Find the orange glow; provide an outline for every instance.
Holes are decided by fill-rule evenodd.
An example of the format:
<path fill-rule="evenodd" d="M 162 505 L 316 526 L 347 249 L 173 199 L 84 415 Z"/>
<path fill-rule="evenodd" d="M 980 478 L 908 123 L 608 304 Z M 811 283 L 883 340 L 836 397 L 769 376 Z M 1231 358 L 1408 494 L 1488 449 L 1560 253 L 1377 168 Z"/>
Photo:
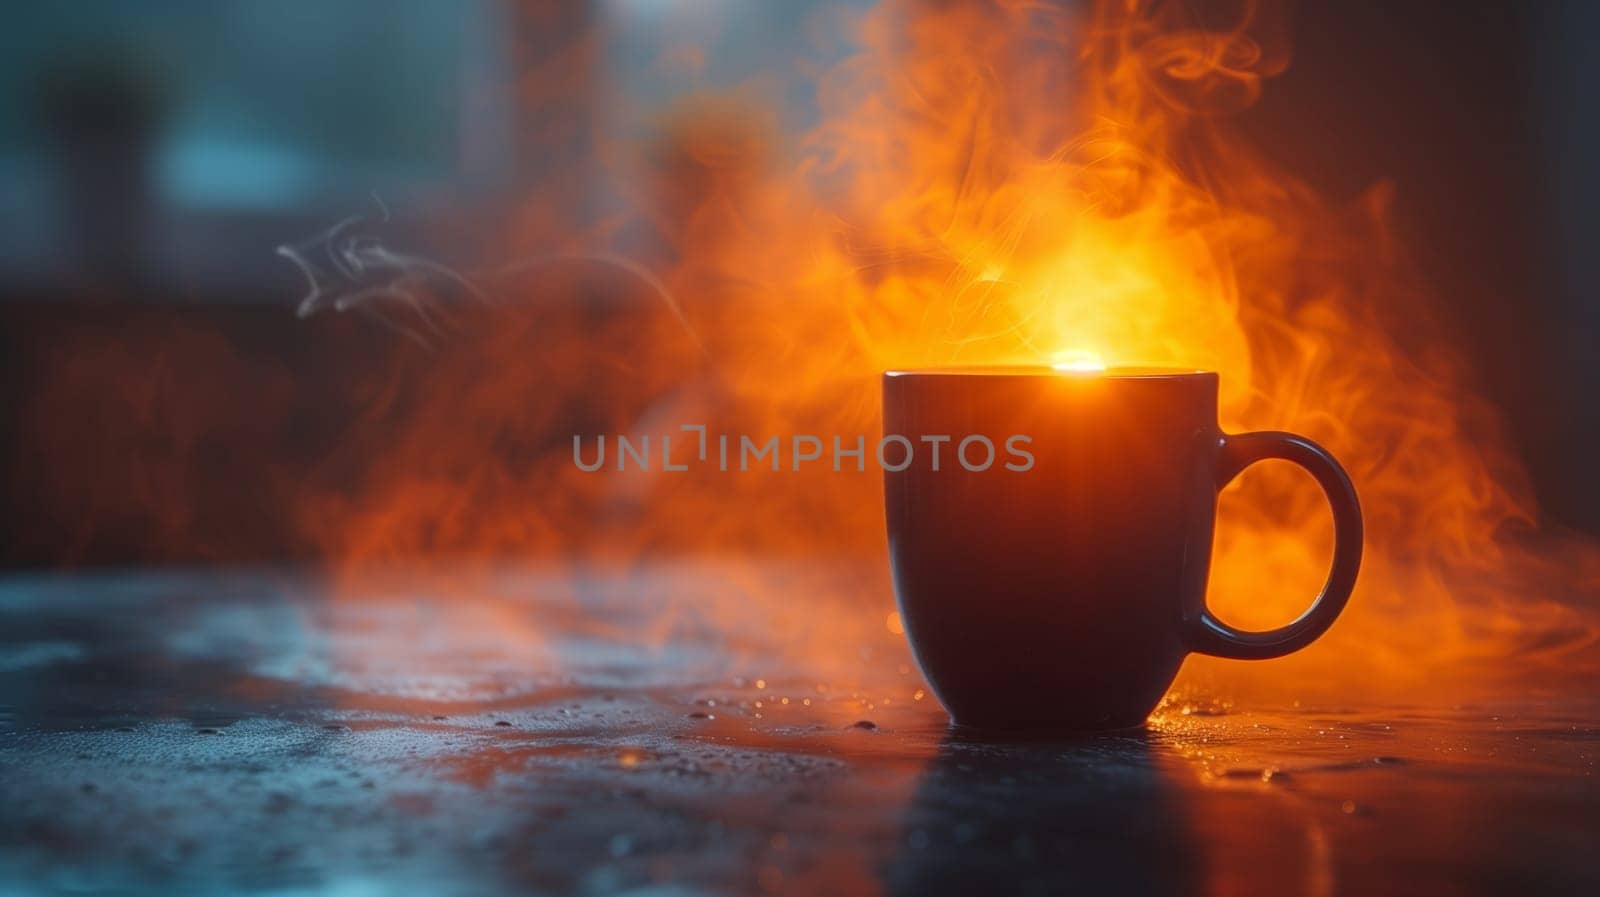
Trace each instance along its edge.
<path fill-rule="evenodd" d="M 1324 444 L 1342 459 L 1359 489 L 1367 517 L 1367 558 L 1350 607 L 1329 635 L 1301 654 L 1265 664 L 1190 662 L 1179 687 L 1300 694 L 1382 687 L 1440 692 L 1506 678 L 1504 663 L 1557 670 L 1592 661 L 1597 627 L 1574 597 L 1593 591 L 1600 565 L 1590 544 L 1527 546 L 1539 519 L 1518 464 L 1490 407 L 1473 390 L 1469 359 L 1429 324 L 1436 304 L 1387 226 L 1395 193 L 1380 183 L 1351 203 L 1331 203 L 1230 131 L 1229 114 L 1249 106 L 1288 62 L 1281 31 L 1263 6 L 1224 29 L 1187 18 L 1182 5 L 1108 1 L 1087 10 L 1044 4 L 885 4 L 857 18 L 818 23 L 850 37 L 849 58 L 828 67 L 795 66 L 822 114 L 803 134 L 785 129 L 780 89 L 769 81 L 706 90 L 661 109 L 601 96 L 623 121 L 595 126 L 603 175 L 633 210 L 579 232 L 559 189 L 529 197 L 514 241 L 528 254 L 628 254 L 653 280 L 576 263 L 493 285 L 510 303 L 483 336 L 425 359 L 426 393 L 402 410 L 400 435 L 346 446 L 362 476 L 351 488 L 305 502 L 305 524 L 351 572 L 444 555 L 455 578 L 505 555 L 622 564 L 666 556 L 757 557 L 766 562 L 726 568 L 727 598 L 672 599 L 639 625 L 662 643 L 698 625 L 781 630 L 787 650 L 819 670 L 855 675 L 897 631 L 884 557 L 882 489 L 876 471 L 584 473 L 573 468 L 571 433 L 673 433 L 686 422 L 730 433 L 874 434 L 880 371 L 951 364 L 1040 363 L 1090 371 L 1089 356 L 1055 357 L 1062 346 L 1089 346 L 1120 362 L 1218 371 L 1225 429 L 1292 429 Z M 1271 463 L 1255 466 L 1221 496 L 1210 602 L 1227 621 L 1256 629 L 1281 624 L 1305 607 L 1326 575 L 1332 532 L 1323 498 L 1302 473 Z M 871 572 L 819 591 L 782 559 L 843 557 Z M 628 315 L 594 309 L 595 290 L 617 294 Z M 662 51 L 664 70 L 691 56 L 680 45 Z M 649 232 L 645 248 L 622 241 L 628 230 Z"/>
<path fill-rule="evenodd" d="M 1051 366 L 1056 370 L 1065 373 L 1100 373 L 1106 370 L 1106 365 L 1100 356 L 1096 353 L 1084 350 L 1075 350 L 1059 353 L 1053 358 Z"/>

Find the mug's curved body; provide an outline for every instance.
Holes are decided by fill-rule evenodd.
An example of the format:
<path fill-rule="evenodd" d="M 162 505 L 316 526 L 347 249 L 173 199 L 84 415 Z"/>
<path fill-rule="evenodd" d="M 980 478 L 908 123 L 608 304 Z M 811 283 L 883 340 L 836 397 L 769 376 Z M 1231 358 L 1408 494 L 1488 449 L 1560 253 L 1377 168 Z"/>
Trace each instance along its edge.
<path fill-rule="evenodd" d="M 910 463 L 898 471 L 900 448 L 886 448 L 885 487 L 892 570 L 902 619 L 923 673 L 957 724 L 986 728 L 1101 730 L 1140 726 L 1165 692 L 1189 651 L 1253 658 L 1276 656 L 1303 646 L 1326 629 L 1349 595 L 1360 553 L 1360 517 L 1349 481 L 1330 457 L 1308 441 L 1283 433 L 1224 436 L 1216 421 L 1218 379 L 1214 373 L 1132 368 L 1080 376 L 1042 368 L 975 368 L 887 373 L 884 379 L 884 437 L 903 436 Z M 1282 457 L 1303 464 L 1321 481 L 1334 504 L 1338 547 L 1328 588 L 1303 618 L 1273 633 L 1239 633 L 1208 614 L 1204 601 L 1218 489 L 1247 464 L 1262 457 Z M 986 467 L 984 443 L 973 436 L 985 437 L 996 451 Z"/>

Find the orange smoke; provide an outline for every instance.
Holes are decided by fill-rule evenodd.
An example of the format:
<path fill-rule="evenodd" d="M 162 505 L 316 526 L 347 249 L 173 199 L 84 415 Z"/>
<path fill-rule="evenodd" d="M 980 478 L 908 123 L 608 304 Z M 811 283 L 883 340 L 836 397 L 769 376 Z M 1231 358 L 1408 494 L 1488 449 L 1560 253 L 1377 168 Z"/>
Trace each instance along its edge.
<path fill-rule="evenodd" d="M 1300 655 L 1263 665 L 1190 663 L 1190 686 L 1310 691 L 1359 683 L 1442 689 L 1440 671 L 1481 684 L 1513 657 L 1518 670 L 1592 664 L 1597 629 L 1583 607 L 1600 581 L 1600 561 L 1589 545 L 1528 547 L 1538 523 L 1522 474 L 1462 355 L 1433 325 L 1433 300 L 1385 224 L 1393 191 L 1380 183 L 1350 207 L 1333 206 L 1230 132 L 1228 115 L 1250 105 L 1288 61 L 1282 28 L 1253 5 L 1229 28 L 1200 27 L 1176 4 L 1106 0 L 1087 12 L 1032 2 L 885 4 L 850 24 L 853 54 L 812 78 L 822 121 L 802 134 L 785 133 L 769 83 L 701 92 L 666 110 L 626 111 L 622 132 L 596 136 L 610 185 L 635 211 L 571 235 L 543 197 L 531 199 L 525 246 L 567 260 L 505 275 L 493 286 L 515 306 L 492 314 L 478 334 L 426 361 L 415 401 L 378 412 L 401 420 L 398 440 L 347 449 L 371 461 L 351 498 L 306 507 L 331 552 L 354 570 L 444 553 L 456 564 L 505 556 L 634 558 L 664 554 L 858 556 L 879 570 L 883 551 L 881 487 L 875 471 L 581 473 L 571 461 L 572 434 L 678 433 L 679 424 L 706 424 L 712 433 L 875 435 L 881 369 L 954 363 L 1044 362 L 1091 354 L 1109 363 L 1190 366 L 1220 371 L 1225 429 L 1292 429 L 1324 444 L 1346 464 L 1367 511 L 1367 559 L 1350 609 L 1327 637 Z M 1326 574 L 1332 532 L 1325 503 L 1306 476 L 1267 463 L 1222 497 L 1211 602 L 1228 621 L 1257 629 L 1283 623 L 1308 602 Z M 857 645 L 889 638 L 887 576 L 872 574 L 857 595 L 794 595 L 756 577 L 736 597 L 662 611 L 662 621 L 640 623 L 665 640 L 681 613 L 748 626 L 780 607 L 795 651 L 811 659 L 857 658 Z M 601 252 L 631 254 L 653 277 L 594 260 Z M 665 69 L 700 57 L 682 47 L 664 48 Z"/>

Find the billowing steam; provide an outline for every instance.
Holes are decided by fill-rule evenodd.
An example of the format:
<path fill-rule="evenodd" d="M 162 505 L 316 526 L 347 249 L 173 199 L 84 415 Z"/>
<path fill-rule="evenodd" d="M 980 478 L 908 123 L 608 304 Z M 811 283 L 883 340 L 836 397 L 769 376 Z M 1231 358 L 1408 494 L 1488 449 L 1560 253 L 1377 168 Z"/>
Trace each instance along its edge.
<path fill-rule="evenodd" d="M 701 423 L 743 433 L 871 434 L 877 423 L 877 376 L 885 367 L 1046 361 L 1083 350 L 1115 364 L 1177 365 L 1218 370 L 1225 429 L 1292 429 L 1327 445 L 1351 471 L 1368 514 L 1368 559 L 1345 617 L 1312 649 L 1269 665 L 1191 665 L 1184 676 L 1301 694 L 1313 687 L 1434 688 L 1503 674 L 1505 657 L 1551 669 L 1595 669 L 1593 598 L 1600 562 L 1592 544 L 1545 539 L 1518 462 L 1489 405 L 1473 392 L 1470 359 L 1430 324 L 1437 303 L 1387 226 L 1394 191 L 1378 183 L 1354 204 L 1333 204 L 1229 130 L 1227 114 L 1252 103 L 1288 59 L 1261 3 L 1228 28 L 1192 19 L 1182 5 L 1106 1 L 1087 11 L 1065 4 L 885 3 L 849 24 L 847 59 L 795 64 L 791 81 L 808 86 L 821 122 L 802 131 L 780 127 L 784 91 L 737 90 L 686 98 L 591 139 L 633 221 L 591 222 L 565 181 L 531 192 L 512 243 L 533 249 L 528 260 L 489 274 L 459 275 L 427 260 L 385 248 L 356 217 L 284 252 L 311 280 L 300 313 L 358 308 L 434 345 L 472 308 L 495 318 L 469 353 L 443 351 L 394 432 L 345 448 L 365 465 L 357 493 L 306 502 L 330 555 L 355 568 L 426 557 L 544 557 L 559 565 L 601 545 L 612 559 L 687 553 L 821 558 L 851 552 L 879 576 L 788 624 L 793 651 L 856 663 L 863 619 L 883 633 L 890 600 L 883 570 L 881 483 L 871 475 L 649 475 L 632 484 L 624 508 L 604 477 L 573 470 L 571 435 Z M 1212 584 L 1214 607 L 1234 624 L 1257 629 L 1283 623 L 1301 610 L 1327 573 L 1330 524 L 1322 497 L 1300 474 L 1263 465 L 1222 496 Z M 743 620 L 808 600 L 755 581 L 734 599 L 666 610 L 650 629 L 669 639 L 675 619 Z M 564 253 L 578 233 L 592 251 Z M 689 58 L 664 47 L 660 66 Z"/>

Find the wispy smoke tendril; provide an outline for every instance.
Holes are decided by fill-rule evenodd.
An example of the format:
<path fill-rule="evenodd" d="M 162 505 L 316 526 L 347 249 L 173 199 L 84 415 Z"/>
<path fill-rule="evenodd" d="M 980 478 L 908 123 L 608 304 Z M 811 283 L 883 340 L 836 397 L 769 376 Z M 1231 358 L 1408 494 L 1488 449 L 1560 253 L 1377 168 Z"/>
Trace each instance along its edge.
<path fill-rule="evenodd" d="M 465 302 L 489 303 L 489 296 L 465 276 L 440 263 L 424 257 L 392 250 L 370 230 L 375 220 L 369 215 L 353 215 L 312 237 L 298 243 L 277 246 L 276 253 L 292 261 L 308 279 L 309 291 L 298 304 L 297 315 L 303 319 L 328 310 L 339 312 L 357 310 L 368 313 L 404 335 L 431 349 L 435 339 L 444 336 L 454 322 L 453 307 Z M 378 201 L 379 223 L 388 222 L 388 210 Z"/>
<path fill-rule="evenodd" d="M 276 253 L 294 263 L 306 278 L 310 289 L 299 302 L 297 316 L 304 319 L 326 311 L 360 311 L 371 315 L 393 329 L 429 349 L 457 328 L 459 314 L 468 304 L 494 305 L 491 293 L 478 285 L 485 279 L 522 274 L 557 265 L 594 265 L 630 276 L 655 295 L 683 327 L 686 335 L 703 353 L 704 347 L 671 291 L 655 274 L 635 261 L 611 252 L 573 253 L 533 256 L 483 275 L 464 275 L 433 259 L 390 249 L 370 228 L 389 221 L 388 209 L 374 196 L 378 216 L 354 215 L 303 241 L 276 247 Z"/>

